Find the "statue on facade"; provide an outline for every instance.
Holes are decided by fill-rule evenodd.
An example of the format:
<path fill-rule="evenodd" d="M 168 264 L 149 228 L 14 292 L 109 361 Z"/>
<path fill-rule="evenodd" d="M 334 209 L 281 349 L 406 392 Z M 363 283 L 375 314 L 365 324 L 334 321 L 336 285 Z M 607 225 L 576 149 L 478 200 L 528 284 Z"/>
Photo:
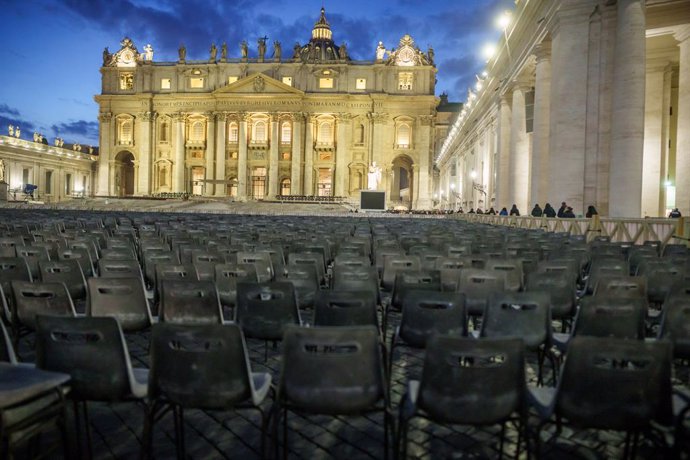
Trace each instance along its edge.
<path fill-rule="evenodd" d="M 258 44 L 258 48 L 259 60 L 260 62 L 264 60 L 264 58 L 266 51 L 266 43 L 267 37 L 263 37 L 259 38 L 257 42 Z"/>
<path fill-rule="evenodd" d="M 34 142 L 38 142 L 39 136 L 40 135 L 36 132 L 34 132 L 33 135 L 33 140 Z"/>
<path fill-rule="evenodd" d="M 226 61 L 227 57 L 227 53 L 228 51 L 226 42 L 223 42 L 223 43 L 221 47 L 221 61 Z"/>
<path fill-rule="evenodd" d="M 435 55 L 433 47 L 429 46 L 427 55 L 428 55 L 429 66 L 430 65 L 434 65 L 434 59 Z"/>
<path fill-rule="evenodd" d="M 14 126 L 10 124 L 8 127 L 8 132 L 10 137 L 14 137 Z"/>
<path fill-rule="evenodd" d="M 0 183 L 6 182 L 5 181 L 5 165 L 4 160 L 0 159 Z"/>
<path fill-rule="evenodd" d="M 217 48 L 214 42 L 212 44 L 209 51 L 210 55 L 209 60 L 211 62 L 215 62 L 217 57 Z"/>
<path fill-rule="evenodd" d="M 281 60 L 282 50 L 281 43 L 278 41 L 274 41 L 274 59 L 277 63 Z"/>
<path fill-rule="evenodd" d="M 382 61 L 385 57 L 386 49 L 384 46 L 382 41 L 379 41 L 378 45 L 376 49 L 376 60 L 378 61 Z"/>
<path fill-rule="evenodd" d="M 240 45 L 241 51 L 241 55 L 242 59 L 246 60 L 248 57 L 248 45 L 246 41 L 247 40 L 243 40 Z"/>
<path fill-rule="evenodd" d="M 183 45 L 185 44 L 181 44 L 178 50 L 179 60 L 180 62 L 184 62 L 186 58 L 186 47 Z"/>
<path fill-rule="evenodd" d="M 153 55 L 154 51 L 152 45 L 148 44 L 144 46 L 144 60 L 149 62 L 153 61 Z"/>
<path fill-rule="evenodd" d="M 20 128 L 18 125 L 15 129 L 15 136 L 16 138 L 20 138 L 21 132 Z"/>
<path fill-rule="evenodd" d="M 293 54 L 292 58 L 296 60 L 300 58 L 300 54 L 301 46 L 298 41 L 297 41 L 293 47 Z"/>
<path fill-rule="evenodd" d="M 103 66 L 105 66 L 109 64 L 111 59 L 111 55 L 109 52 L 109 48 L 107 47 L 105 47 L 103 53 Z"/>
<path fill-rule="evenodd" d="M 382 176 L 381 168 L 377 165 L 375 161 L 369 166 L 368 179 L 368 190 L 377 190 Z"/>
<path fill-rule="evenodd" d="M 339 52 L 339 58 L 342 60 L 347 60 L 348 58 L 347 46 L 345 42 L 344 42 L 340 45 Z"/>

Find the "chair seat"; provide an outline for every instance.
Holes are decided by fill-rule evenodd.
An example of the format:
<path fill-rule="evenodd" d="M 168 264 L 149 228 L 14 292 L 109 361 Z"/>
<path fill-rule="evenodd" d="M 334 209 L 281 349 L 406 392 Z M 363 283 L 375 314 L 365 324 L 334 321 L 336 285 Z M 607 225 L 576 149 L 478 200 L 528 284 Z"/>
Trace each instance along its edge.
<path fill-rule="evenodd" d="M 553 413 L 555 404 L 556 388 L 550 387 L 529 387 L 528 390 L 527 398 L 530 405 L 535 408 L 539 416 L 542 420 L 546 420 L 550 418 Z"/>
<path fill-rule="evenodd" d="M 23 401 L 26 401 L 48 391 L 52 390 L 65 383 L 71 378 L 68 374 L 46 371 L 26 366 L 21 366 L 3 363 L 0 363 L 0 410 L 10 407 Z"/>
<path fill-rule="evenodd" d="M 554 332 L 552 335 L 552 345 L 560 351 L 564 353 L 567 349 L 567 345 L 571 338 L 571 335 L 567 333 L 562 333 Z"/>
<path fill-rule="evenodd" d="M 131 384 L 132 396 L 138 399 L 142 399 L 146 397 L 148 392 L 148 385 L 149 369 L 143 368 L 132 368 L 132 374 L 133 378 Z"/>
<path fill-rule="evenodd" d="M 252 394 L 252 400 L 253 404 L 257 406 L 261 404 L 268 394 L 271 388 L 272 378 L 271 373 L 262 372 L 258 373 L 252 372 L 251 375 L 254 390 Z"/>

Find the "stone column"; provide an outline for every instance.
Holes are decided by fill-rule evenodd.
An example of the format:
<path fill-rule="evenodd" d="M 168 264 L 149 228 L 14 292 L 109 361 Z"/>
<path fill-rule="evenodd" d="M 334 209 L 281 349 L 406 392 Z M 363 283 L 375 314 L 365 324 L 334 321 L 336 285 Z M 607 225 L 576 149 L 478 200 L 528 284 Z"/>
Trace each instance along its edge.
<path fill-rule="evenodd" d="M 646 55 L 645 30 L 645 2 L 641 0 L 617 0 L 617 21 L 613 76 L 611 148 L 611 158 L 609 184 L 609 214 L 613 217 L 641 217 L 642 172 L 645 90 L 645 59 Z"/>
<path fill-rule="evenodd" d="M 370 115 L 373 121 L 373 128 L 372 143 L 373 147 L 372 162 L 376 162 L 378 166 L 384 168 L 385 150 L 385 137 L 387 121 L 387 113 L 371 113 Z"/>
<path fill-rule="evenodd" d="M 216 145 L 215 158 L 216 163 L 215 174 L 215 196 L 227 196 L 226 171 L 225 161 L 226 159 L 226 153 L 227 113 L 223 112 L 215 112 L 215 121 L 216 125 L 215 129 L 216 133 L 215 141 Z"/>
<path fill-rule="evenodd" d="M 304 177 L 304 195 L 314 195 L 313 172 L 314 142 L 314 116 L 308 113 L 307 118 L 305 141 Z"/>
<path fill-rule="evenodd" d="M 206 116 L 207 135 L 206 138 L 205 163 L 205 180 L 203 188 L 203 196 L 213 196 L 214 192 L 214 186 L 213 182 L 214 176 L 214 169 L 216 153 L 216 145 L 215 122 L 213 114 L 209 113 Z"/>
<path fill-rule="evenodd" d="M 528 137 L 526 131 L 525 93 L 530 89 L 528 85 L 523 82 L 516 82 L 512 95 L 512 112 L 510 146 L 510 193 L 511 197 L 510 204 L 516 204 L 521 213 L 525 213 L 528 208 L 529 178 L 530 170 L 529 147 Z"/>
<path fill-rule="evenodd" d="M 140 196 L 150 194 L 152 181 L 151 178 L 151 167 L 153 152 L 151 140 L 152 140 L 152 122 L 155 122 L 156 116 L 156 112 L 143 112 L 138 115 L 136 122 L 136 130 L 137 138 L 136 145 L 138 154 L 137 157 L 138 171 L 134 194 Z"/>
<path fill-rule="evenodd" d="M 110 182 L 111 170 L 110 166 L 112 151 L 111 153 L 112 139 L 112 114 L 108 112 L 99 114 L 99 142 L 98 173 L 98 179 L 97 196 L 107 196 L 111 195 L 111 180 Z M 52 194 L 57 195 L 57 190 Z M 56 177 L 56 183 L 58 182 Z"/>
<path fill-rule="evenodd" d="M 641 210 L 642 216 L 657 217 L 664 211 L 659 209 L 661 191 L 663 186 L 662 165 L 665 148 L 665 137 L 662 128 L 666 107 L 663 95 L 665 70 L 667 62 L 663 61 L 649 69 L 646 78 L 645 103 L 644 148 L 643 154 L 642 195 Z"/>
<path fill-rule="evenodd" d="M 351 132 L 351 114 L 347 113 L 340 113 L 337 118 L 336 158 L 335 174 L 334 175 L 335 185 L 334 196 L 344 196 L 347 194 L 349 179 L 347 147 L 351 144 L 350 134 Z"/>
<path fill-rule="evenodd" d="M 417 179 L 413 184 L 413 187 L 419 190 L 417 202 L 417 208 L 422 209 L 429 209 L 432 207 L 431 192 L 432 156 L 423 154 L 419 156 L 419 170 L 416 171 Z M 423 115 L 418 117 L 421 126 L 418 131 L 420 134 L 418 141 L 419 151 L 424 152 L 433 152 L 432 140 L 433 120 L 433 116 L 429 115 Z"/>
<path fill-rule="evenodd" d="M 550 106 L 550 133 L 547 195 L 545 200 L 555 206 L 564 201 L 571 205 L 576 214 L 583 213 L 584 176 L 586 172 L 584 167 L 587 135 L 586 125 L 587 121 L 587 86 L 589 34 L 589 17 L 592 12 L 591 2 L 574 1 L 570 3 L 563 2 L 555 18 L 555 22 L 552 32 L 552 70 Z"/>
<path fill-rule="evenodd" d="M 539 203 L 543 207 L 547 200 L 549 159 L 550 111 L 551 83 L 551 42 L 542 42 L 535 48 L 536 62 L 536 74 L 534 108 L 533 139 L 531 165 L 531 183 L 530 204 Z"/>
<path fill-rule="evenodd" d="M 246 114 L 240 114 L 240 118 L 238 134 L 239 147 L 238 156 L 238 164 L 237 179 L 238 183 L 237 196 L 239 200 L 246 200 L 247 196 L 247 128 L 248 120 Z"/>
<path fill-rule="evenodd" d="M 410 197 L 411 201 L 411 205 L 413 209 L 422 209 L 422 206 L 419 205 L 420 201 L 420 189 L 419 185 L 420 177 L 420 167 L 417 163 L 412 165 L 413 170 L 412 185 L 412 196 Z M 431 200 L 429 199 L 425 206 L 431 209 L 432 205 Z"/>
<path fill-rule="evenodd" d="M 177 113 L 173 115 L 174 146 L 174 169 L 173 192 L 186 192 L 185 179 L 185 113 Z"/>
<path fill-rule="evenodd" d="M 496 185 L 497 207 L 510 207 L 512 203 L 511 199 L 510 182 L 510 169 L 511 123 L 512 116 L 511 107 L 512 94 L 506 93 L 500 97 L 499 119 L 498 130 L 499 130 L 498 161 L 497 170 L 498 176 Z M 471 178 L 468 183 L 471 184 Z M 471 189 L 468 190 L 472 193 Z"/>
<path fill-rule="evenodd" d="M 303 165 L 302 158 L 302 133 L 304 126 L 303 122 L 304 118 L 303 114 L 299 113 L 293 113 L 292 140 L 291 171 L 291 195 L 298 195 L 303 194 L 301 177 L 302 178 Z"/>
<path fill-rule="evenodd" d="M 690 26 L 686 25 L 674 35 L 679 42 L 680 54 L 678 100 L 677 133 L 676 164 L 675 163 L 676 206 L 684 216 L 690 216 Z"/>
<path fill-rule="evenodd" d="M 268 198 L 273 200 L 278 193 L 278 183 L 279 179 L 278 175 L 279 171 L 279 148 L 280 144 L 279 131 L 279 119 L 277 114 L 272 114 L 270 124 L 271 129 L 270 140 L 268 182 Z"/>

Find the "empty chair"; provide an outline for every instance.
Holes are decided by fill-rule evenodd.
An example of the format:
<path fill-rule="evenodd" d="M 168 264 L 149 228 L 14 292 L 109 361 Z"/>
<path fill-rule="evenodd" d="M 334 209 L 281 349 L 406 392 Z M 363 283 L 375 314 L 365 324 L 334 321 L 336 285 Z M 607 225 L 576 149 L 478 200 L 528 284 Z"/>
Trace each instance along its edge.
<path fill-rule="evenodd" d="M 140 265 L 136 259 L 123 259 L 101 258 L 97 264 L 98 266 L 99 276 L 105 278 L 139 278 L 143 284 L 144 280 Z"/>
<path fill-rule="evenodd" d="M 589 337 L 574 337 L 568 349 L 567 357 L 557 388 L 529 388 L 529 397 L 541 420 L 537 428 L 537 456 L 541 455 L 540 433 L 544 425 L 554 419 L 560 425 L 564 420 L 579 428 L 586 428 L 623 431 L 627 433 L 623 458 L 634 457 L 639 433 L 647 429 L 654 420 L 668 424 L 671 407 L 671 343 L 666 341 L 651 342 Z"/>
<path fill-rule="evenodd" d="M 167 280 L 162 281 L 161 298 L 159 309 L 159 318 L 161 322 L 169 322 L 183 324 L 223 324 L 222 310 L 215 284 L 211 281 L 165 279 Z"/>
<path fill-rule="evenodd" d="M 649 303 L 662 304 L 669 293 L 673 285 L 683 279 L 683 271 L 681 267 L 670 263 L 663 258 L 651 260 L 645 260 L 638 266 L 636 275 L 641 276 L 646 276 L 647 280 L 647 292 Z"/>
<path fill-rule="evenodd" d="M 339 253 L 335 258 L 333 266 L 334 275 L 340 268 L 346 269 L 355 268 L 359 268 L 368 269 L 372 267 L 371 261 L 368 257 L 360 255 L 343 255 Z"/>
<path fill-rule="evenodd" d="M 149 377 L 149 396 L 151 404 L 146 417 L 143 447 L 148 458 L 153 458 L 153 435 L 154 425 L 168 410 L 172 411 L 175 422 L 176 449 L 178 458 L 185 458 L 184 409 L 218 410 L 255 409 L 261 414 L 261 450 L 264 455 L 264 439 L 267 432 L 267 416 L 260 407 L 271 389 L 271 374 L 267 372 L 251 372 L 246 344 L 241 329 L 236 325 L 179 325 L 162 323 L 153 326 L 151 344 L 151 365 Z"/>
<path fill-rule="evenodd" d="M 614 258 L 610 257 L 606 258 L 594 258 L 593 260 L 590 269 L 589 275 L 586 281 L 585 290 L 585 294 L 592 294 L 600 278 L 604 276 L 617 277 L 622 277 L 629 276 L 629 267 L 627 262 L 620 258 Z"/>
<path fill-rule="evenodd" d="M 512 291 L 521 291 L 524 282 L 523 277 L 523 271 L 522 262 L 517 259 L 489 259 L 486 264 L 486 269 L 489 270 L 500 271 L 505 273 L 505 290 Z"/>
<path fill-rule="evenodd" d="M 179 280 L 194 281 L 198 280 L 196 269 L 190 264 L 173 264 L 160 262 L 155 265 L 155 277 L 154 300 L 154 304 L 158 303 L 161 297 L 162 285 L 165 280 Z"/>
<path fill-rule="evenodd" d="M 156 267 L 158 264 L 165 265 L 179 265 L 179 259 L 177 255 L 170 251 L 146 251 L 144 257 L 144 271 L 145 281 L 148 287 L 154 287 L 156 284 Z"/>
<path fill-rule="evenodd" d="M 291 252 L 288 257 L 288 271 L 290 266 L 305 265 L 313 266 L 316 274 L 319 285 L 323 284 L 325 281 L 325 272 L 323 256 L 320 252 Z"/>
<path fill-rule="evenodd" d="M 104 259 L 129 260 L 137 258 L 135 251 L 131 248 L 119 248 L 106 248 L 101 250 L 101 256 L 99 260 Z"/>
<path fill-rule="evenodd" d="M 444 291 L 457 291 L 459 286 L 461 270 L 466 266 L 466 261 L 460 258 L 454 257 L 441 257 L 436 259 L 434 269 L 439 270 L 441 281 L 441 289 Z"/>
<path fill-rule="evenodd" d="M 26 281 L 30 282 L 33 281 L 30 270 L 25 260 L 21 257 L 0 257 L 0 286 L 5 294 L 7 296 L 9 296 L 11 292 L 11 282 L 15 280 Z M 9 304 L 11 304 L 12 297 L 5 297 Z"/>
<path fill-rule="evenodd" d="M 659 334 L 659 339 L 667 339 L 672 342 L 674 358 L 686 360 L 690 359 L 690 298 L 678 297 L 669 297 L 663 305 L 661 323 Z"/>
<path fill-rule="evenodd" d="M 257 282 L 256 267 L 252 264 L 225 263 L 215 265 L 215 282 L 221 303 L 224 307 L 234 307 L 236 304 L 237 288 L 237 282 Z"/>
<path fill-rule="evenodd" d="M 488 298 L 492 293 L 503 291 L 505 286 L 505 271 L 468 268 L 464 268 L 460 275 L 459 291 L 465 295 L 465 302 L 468 316 L 481 316 L 486 306 Z"/>
<path fill-rule="evenodd" d="M 377 300 L 375 295 L 370 291 L 350 291 L 322 290 L 316 293 L 314 304 L 314 311 L 313 322 L 314 326 L 349 326 L 374 325 L 380 330 L 377 313 Z"/>
<path fill-rule="evenodd" d="M 397 309 L 401 308 L 403 300 L 411 290 L 442 291 L 440 271 L 436 270 L 404 270 L 397 272 L 391 300 L 391 306 Z"/>
<path fill-rule="evenodd" d="M 647 297 L 647 280 L 645 276 L 601 276 L 594 288 L 594 296 L 618 297 L 633 298 L 638 297 L 643 298 L 646 303 Z"/>
<path fill-rule="evenodd" d="M 480 426 L 502 424 L 499 454 L 502 459 L 506 421 L 519 421 L 516 458 L 518 459 L 522 435 L 526 435 L 527 409 L 523 343 L 519 338 L 474 340 L 458 336 L 436 335 L 428 342 L 421 380 L 410 380 L 399 408 L 399 441 L 398 451 L 403 459 L 407 458 L 407 434 L 410 421 L 417 416 L 438 423 L 452 425 L 476 425 Z"/>
<path fill-rule="evenodd" d="M 71 248 L 60 248 L 58 251 L 58 260 L 70 260 L 74 259 L 78 262 L 85 277 L 90 277 L 94 275 L 93 261 L 87 249 L 79 247 L 75 247 Z"/>
<path fill-rule="evenodd" d="M 385 258 L 382 276 L 382 288 L 388 291 L 392 291 L 394 286 L 397 274 L 403 271 L 419 271 L 421 268 L 421 262 L 419 256 L 395 255 L 390 255 Z"/>
<path fill-rule="evenodd" d="M 526 292 L 544 292 L 549 294 L 550 300 L 550 311 L 552 319 L 561 320 L 563 323 L 563 330 L 565 330 L 566 322 L 570 322 L 575 314 L 576 300 L 576 285 L 571 276 L 566 272 L 535 272 L 527 275 Z"/>
<path fill-rule="evenodd" d="M 96 317 L 107 316 L 116 318 L 124 332 L 130 332 L 142 330 L 149 328 L 153 321 L 146 297 L 143 281 L 140 277 L 118 278 L 88 278 L 88 290 L 87 315 Z"/>
<path fill-rule="evenodd" d="M 297 265 L 291 265 L 287 267 L 284 277 L 276 279 L 282 281 L 287 281 L 293 284 L 296 294 L 297 304 L 299 308 L 310 308 L 314 306 L 314 299 L 319 289 L 318 277 L 314 266 L 306 264 L 301 264 Z"/>
<path fill-rule="evenodd" d="M 39 272 L 39 261 L 50 260 L 50 257 L 47 249 L 43 247 L 27 246 L 17 246 L 16 248 L 17 256 L 22 258 L 26 261 L 31 273 L 32 279 L 37 279 L 40 277 Z"/>
<path fill-rule="evenodd" d="M 384 421 L 384 458 L 388 458 L 389 442 L 389 429 L 393 424 L 377 329 L 373 326 L 329 327 L 307 328 L 291 326 L 285 328 L 284 347 L 280 377 L 274 408 L 274 440 L 279 443 L 278 430 L 282 416 L 283 432 L 282 444 L 284 458 L 287 458 L 289 442 L 287 438 L 287 425 L 288 411 L 307 414 L 359 416 L 373 412 L 382 412 Z"/>
<path fill-rule="evenodd" d="M 214 280 L 215 276 L 215 266 L 225 262 L 224 258 L 221 254 L 206 250 L 193 250 L 191 254 L 191 261 L 196 270 L 198 279 L 201 280 Z"/>
<path fill-rule="evenodd" d="M 236 254 L 236 262 L 240 264 L 253 264 L 256 268 L 256 274 L 259 282 L 267 282 L 273 280 L 274 274 L 271 257 L 268 252 L 249 252 L 241 251 Z"/>
<path fill-rule="evenodd" d="M 45 282 L 55 282 L 64 283 L 67 287 L 71 297 L 74 300 L 86 300 L 86 281 L 80 265 L 78 261 L 73 259 L 64 259 L 66 260 L 46 261 L 39 261 L 40 279 Z"/>
<path fill-rule="evenodd" d="M 294 286 L 290 282 L 280 281 L 275 282 L 257 283 L 241 282 L 237 284 L 237 302 L 234 310 L 235 320 L 241 327 L 246 337 L 254 338 L 269 341 L 282 341 L 284 327 L 289 324 L 302 324 L 297 304 Z"/>
<path fill-rule="evenodd" d="M 89 457 L 92 457 L 87 401 L 112 401 L 143 400 L 147 394 L 148 369 L 133 369 L 122 331 L 116 319 L 112 318 L 38 316 L 36 338 L 36 368 L 63 373 L 71 375 L 69 397 L 74 401 L 76 426 L 79 432 L 80 404 L 84 419 Z M 77 431 L 77 439 L 82 439 Z"/>

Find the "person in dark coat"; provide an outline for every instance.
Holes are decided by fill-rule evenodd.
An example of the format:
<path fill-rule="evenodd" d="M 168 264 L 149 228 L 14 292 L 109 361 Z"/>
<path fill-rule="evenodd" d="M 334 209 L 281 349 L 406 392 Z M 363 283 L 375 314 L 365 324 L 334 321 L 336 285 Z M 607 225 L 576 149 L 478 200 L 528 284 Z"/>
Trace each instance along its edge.
<path fill-rule="evenodd" d="M 678 208 L 675 208 L 670 212 L 669 217 L 670 218 L 678 218 L 682 217 L 681 213 Z"/>
<path fill-rule="evenodd" d="M 562 217 L 568 206 L 567 206 L 566 202 L 562 202 L 561 206 L 558 211 L 557 216 L 558 217 Z"/>
<path fill-rule="evenodd" d="M 561 217 L 564 218 L 574 218 L 576 217 L 573 211 L 572 207 L 567 207 L 565 211 L 563 213 Z"/>
<path fill-rule="evenodd" d="M 483 210 L 481 208 L 477 208 L 476 213 L 477 214 L 484 214 Z"/>
<path fill-rule="evenodd" d="M 487 214 L 492 215 L 496 215 L 496 212 L 492 206 L 487 213 Z"/>
<path fill-rule="evenodd" d="M 540 204 L 535 204 L 534 208 L 532 209 L 531 214 L 534 217 L 541 217 L 543 213 L 543 211 L 539 205 Z"/>
<path fill-rule="evenodd" d="M 471 208 L 468 212 L 468 214 L 475 214 L 474 208 Z"/>
<path fill-rule="evenodd" d="M 499 213 L 500 216 L 508 216 L 508 212 L 506 207 L 503 207 Z"/>
<path fill-rule="evenodd" d="M 546 203 L 546 204 L 543 211 L 543 215 L 546 217 L 552 218 L 556 217 L 556 212 L 552 206 L 551 207 L 550 203 Z"/>
<path fill-rule="evenodd" d="M 598 215 L 598 213 L 596 209 L 593 205 L 589 205 L 585 216 L 588 218 L 590 218 L 595 215 Z"/>
<path fill-rule="evenodd" d="M 517 204 L 513 204 L 510 211 L 509 215 L 512 216 L 520 216 L 520 213 L 516 205 Z"/>

